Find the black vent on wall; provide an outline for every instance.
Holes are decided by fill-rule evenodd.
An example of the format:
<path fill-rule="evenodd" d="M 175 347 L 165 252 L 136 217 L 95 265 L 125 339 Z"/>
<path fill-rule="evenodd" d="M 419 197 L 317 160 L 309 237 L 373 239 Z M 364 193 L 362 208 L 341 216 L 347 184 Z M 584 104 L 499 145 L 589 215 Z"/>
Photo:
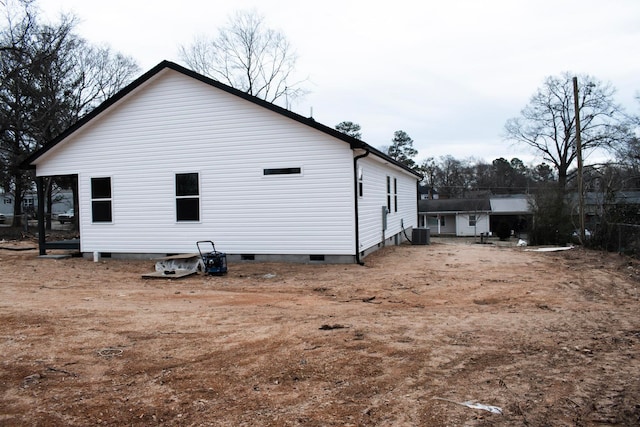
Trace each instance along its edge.
<path fill-rule="evenodd" d="M 301 168 L 299 167 L 294 167 L 290 168 L 276 168 L 264 169 L 263 172 L 264 175 L 284 175 L 297 174 L 301 174 Z"/>

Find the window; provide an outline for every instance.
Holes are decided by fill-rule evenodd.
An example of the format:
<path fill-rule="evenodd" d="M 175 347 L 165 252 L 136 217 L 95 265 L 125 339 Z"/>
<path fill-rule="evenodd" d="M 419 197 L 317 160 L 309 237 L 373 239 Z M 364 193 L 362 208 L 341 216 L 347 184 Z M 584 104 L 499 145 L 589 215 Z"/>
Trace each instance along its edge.
<path fill-rule="evenodd" d="M 199 205 L 199 173 L 184 173 L 182 174 L 176 174 L 176 221 L 200 221 L 199 214 L 200 210 Z"/>
<path fill-rule="evenodd" d="M 398 210 L 398 205 L 397 186 L 397 180 L 395 177 L 393 180 L 393 186 L 394 204 L 394 212 L 397 212 Z"/>
<path fill-rule="evenodd" d="M 469 215 L 469 226 L 472 227 L 476 226 L 476 215 Z"/>
<path fill-rule="evenodd" d="M 111 178 L 107 177 L 101 177 L 99 178 L 91 178 L 91 192 L 92 214 L 92 222 L 96 223 L 103 222 L 112 222 L 112 201 Z"/>
<path fill-rule="evenodd" d="M 440 226 L 443 227 L 447 224 L 445 222 L 445 218 L 444 216 L 440 216 Z"/>
<path fill-rule="evenodd" d="M 386 177 L 387 197 L 387 211 L 390 212 L 391 212 L 391 206 L 392 202 L 391 195 L 391 177 L 389 176 Z"/>
<path fill-rule="evenodd" d="M 363 170 L 360 166 L 358 169 L 358 176 L 357 174 L 358 182 L 358 195 L 359 197 L 363 197 Z"/>
<path fill-rule="evenodd" d="M 291 167 L 289 168 L 272 168 L 264 169 L 263 172 L 264 175 L 297 175 L 301 174 L 301 168 L 299 167 Z"/>

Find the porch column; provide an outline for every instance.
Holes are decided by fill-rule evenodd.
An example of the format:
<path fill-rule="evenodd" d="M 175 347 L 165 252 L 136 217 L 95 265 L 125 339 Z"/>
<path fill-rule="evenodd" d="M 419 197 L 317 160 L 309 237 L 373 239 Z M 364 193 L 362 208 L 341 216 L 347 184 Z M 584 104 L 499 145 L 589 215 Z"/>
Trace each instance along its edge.
<path fill-rule="evenodd" d="M 44 182 L 44 178 L 39 175 L 36 179 L 37 196 L 38 204 L 37 212 L 38 226 L 38 236 L 39 254 L 42 255 L 46 255 L 45 240 L 45 226 L 46 222 L 45 217 L 45 205 Z"/>

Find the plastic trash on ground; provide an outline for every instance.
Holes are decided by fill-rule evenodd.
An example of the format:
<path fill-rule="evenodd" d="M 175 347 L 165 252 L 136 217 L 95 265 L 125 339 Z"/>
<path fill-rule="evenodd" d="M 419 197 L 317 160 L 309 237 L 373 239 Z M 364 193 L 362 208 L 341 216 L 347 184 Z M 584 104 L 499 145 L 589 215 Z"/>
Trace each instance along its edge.
<path fill-rule="evenodd" d="M 500 407 L 489 405 L 484 404 L 474 401 L 469 401 L 459 402 L 452 400 L 444 398 L 438 397 L 432 397 L 436 400 L 440 400 L 468 407 L 470 408 L 484 410 L 496 414 L 502 415 L 504 413 Z"/>

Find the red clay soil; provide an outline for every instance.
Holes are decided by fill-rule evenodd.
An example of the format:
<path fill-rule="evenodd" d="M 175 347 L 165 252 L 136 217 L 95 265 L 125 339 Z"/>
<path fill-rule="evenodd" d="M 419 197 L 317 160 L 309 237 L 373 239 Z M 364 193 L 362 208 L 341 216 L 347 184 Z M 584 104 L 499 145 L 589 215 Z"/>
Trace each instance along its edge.
<path fill-rule="evenodd" d="M 430 426 L 585 426 L 640 425 L 640 324 L 637 262 L 617 255 L 579 249 L 542 253 L 492 245 L 434 243 L 428 246 L 388 247 L 366 258 L 366 266 L 231 263 L 226 277 L 196 275 L 179 280 L 148 280 L 140 276 L 154 270 L 152 261 L 64 259 L 38 259 L 36 250 L 8 250 L 35 244 L 4 242 L 0 254 L 0 425 L 5 426 Z M 475 409 L 472 402 L 489 406 Z"/>

